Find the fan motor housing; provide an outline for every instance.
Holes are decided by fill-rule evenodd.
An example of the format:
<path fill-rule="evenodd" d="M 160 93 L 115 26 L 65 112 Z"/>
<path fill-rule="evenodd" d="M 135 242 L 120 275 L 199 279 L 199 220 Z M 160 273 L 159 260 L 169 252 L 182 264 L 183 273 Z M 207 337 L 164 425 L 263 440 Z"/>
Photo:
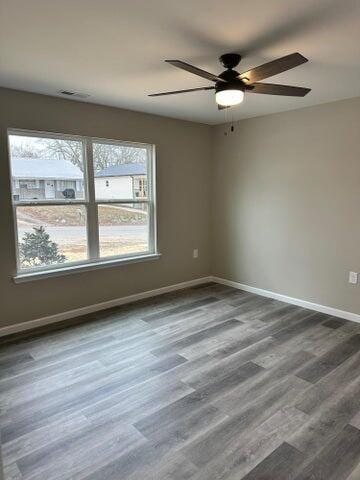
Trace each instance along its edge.
<path fill-rule="evenodd" d="M 240 55 L 236 53 L 228 53 L 221 56 L 220 56 L 219 60 L 223 65 L 224 67 L 228 69 L 232 69 L 238 65 L 240 63 L 241 59 L 241 55 Z"/>
<path fill-rule="evenodd" d="M 231 69 L 227 69 L 229 70 L 226 70 L 220 74 L 219 73 L 219 77 L 228 82 L 233 82 L 240 81 L 239 79 L 239 75 L 237 71 Z"/>

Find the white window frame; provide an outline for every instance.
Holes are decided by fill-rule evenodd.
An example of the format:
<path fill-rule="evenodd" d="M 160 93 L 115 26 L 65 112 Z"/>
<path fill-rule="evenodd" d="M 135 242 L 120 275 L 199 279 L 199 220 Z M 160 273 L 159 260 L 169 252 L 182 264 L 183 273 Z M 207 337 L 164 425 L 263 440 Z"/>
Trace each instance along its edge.
<path fill-rule="evenodd" d="M 73 272 L 100 268 L 160 258 L 157 247 L 156 189 L 156 170 L 155 145 L 135 142 L 124 141 L 94 137 L 53 133 L 49 132 L 9 128 L 7 132 L 8 138 L 8 157 L 10 164 L 10 181 L 16 249 L 16 265 L 17 271 L 14 277 L 16 283 L 33 279 L 67 274 Z M 84 199 L 55 199 L 51 201 L 45 199 L 25 201 L 14 201 L 14 188 L 12 180 L 10 140 L 11 135 L 51 139 L 80 141 L 83 146 L 84 176 Z M 88 255 L 87 260 L 29 268 L 20 268 L 20 261 L 16 211 L 17 207 L 26 206 L 38 206 L 41 205 L 48 206 L 83 205 L 86 210 L 86 222 Z M 95 187 L 93 151 L 92 143 L 101 143 L 122 146 L 129 146 L 146 149 L 147 153 L 147 166 L 148 198 L 112 199 L 95 199 Z M 144 252 L 104 257 L 100 258 L 98 215 L 98 205 L 109 204 L 136 204 L 136 203 L 148 205 L 148 250 Z"/>

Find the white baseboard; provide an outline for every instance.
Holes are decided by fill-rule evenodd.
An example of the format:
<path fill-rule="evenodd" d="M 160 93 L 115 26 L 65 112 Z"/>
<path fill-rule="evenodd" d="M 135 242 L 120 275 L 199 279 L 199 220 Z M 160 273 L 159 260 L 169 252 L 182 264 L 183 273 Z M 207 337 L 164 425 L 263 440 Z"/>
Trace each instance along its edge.
<path fill-rule="evenodd" d="M 184 282 L 115 299 L 79 308 L 29 321 L 7 326 L 0 328 L 0 337 L 33 329 L 42 326 L 48 325 L 91 313 L 133 302 L 139 300 L 156 296 L 166 293 L 210 282 L 218 283 L 259 295 L 275 299 L 280 301 L 334 316 L 360 323 L 360 315 L 350 312 L 292 297 L 240 283 L 214 276 L 208 276 Z"/>
<path fill-rule="evenodd" d="M 315 303 L 300 299 L 291 297 L 274 292 L 247 285 L 214 276 L 211 281 L 221 284 L 266 297 L 272 298 L 280 301 L 316 311 L 355 322 L 360 323 L 360 315 L 358 314 Z"/>
<path fill-rule="evenodd" d="M 103 310 L 139 300 L 190 287 L 213 281 L 211 277 L 204 277 L 172 285 L 127 296 L 71 310 L 62 313 L 46 316 L 38 319 L 7 326 L 0 328 L 0 337 L 16 333 L 59 322 L 87 314 Z"/>

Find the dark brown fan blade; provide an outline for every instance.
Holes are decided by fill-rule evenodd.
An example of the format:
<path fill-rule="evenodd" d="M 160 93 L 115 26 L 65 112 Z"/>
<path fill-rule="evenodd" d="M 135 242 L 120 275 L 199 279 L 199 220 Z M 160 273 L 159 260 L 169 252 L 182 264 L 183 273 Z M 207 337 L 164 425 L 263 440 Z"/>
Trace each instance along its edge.
<path fill-rule="evenodd" d="M 218 103 L 218 110 L 222 110 L 230 108 L 230 106 L 226 106 L 220 105 Z"/>
<path fill-rule="evenodd" d="M 197 91 L 212 90 L 216 88 L 211 86 L 209 87 L 204 87 L 188 89 L 160 93 L 150 94 L 147 96 L 154 97 L 159 96 L 163 96 L 177 94 L 191 92 Z"/>
<path fill-rule="evenodd" d="M 312 90 L 311 89 L 302 87 L 291 86 L 267 83 L 253 83 L 247 91 L 247 92 L 254 93 L 274 95 L 292 96 L 299 97 L 303 97 Z"/>
<path fill-rule="evenodd" d="M 299 53 L 294 53 L 289 55 L 285 56 L 273 61 L 269 62 L 240 74 L 240 78 L 246 82 L 244 83 L 250 84 L 278 74 L 293 68 L 304 63 L 308 61 L 306 58 Z"/>
<path fill-rule="evenodd" d="M 209 72 L 205 71 L 185 62 L 178 60 L 165 60 L 165 62 L 169 63 L 176 67 L 180 68 L 198 76 L 202 77 L 214 82 L 218 82 L 219 81 L 223 82 L 225 81 L 221 78 Z"/>

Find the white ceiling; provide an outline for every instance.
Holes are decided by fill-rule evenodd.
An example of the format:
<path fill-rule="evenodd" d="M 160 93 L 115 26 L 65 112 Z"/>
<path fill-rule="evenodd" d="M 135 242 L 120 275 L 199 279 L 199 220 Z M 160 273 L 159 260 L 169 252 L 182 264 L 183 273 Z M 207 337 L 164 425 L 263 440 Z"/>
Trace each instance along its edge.
<path fill-rule="evenodd" d="M 158 98 L 148 98 L 147 93 L 209 85 L 209 82 L 164 63 L 163 59 L 180 59 L 218 74 L 222 69 L 216 58 L 223 53 L 235 51 L 244 55 L 239 71 L 296 51 L 309 58 L 309 62 L 291 71 L 272 78 L 267 81 L 311 87 L 313 91 L 304 98 L 293 98 L 247 94 L 244 103 L 233 109 L 231 114 L 237 119 L 273 113 L 360 95 L 360 0 L 138 0 L 0 0 L 0 86 L 52 95 L 63 88 L 91 95 L 86 101 L 212 124 L 225 122 L 228 112 L 218 112 L 212 92 L 201 92 Z"/>

